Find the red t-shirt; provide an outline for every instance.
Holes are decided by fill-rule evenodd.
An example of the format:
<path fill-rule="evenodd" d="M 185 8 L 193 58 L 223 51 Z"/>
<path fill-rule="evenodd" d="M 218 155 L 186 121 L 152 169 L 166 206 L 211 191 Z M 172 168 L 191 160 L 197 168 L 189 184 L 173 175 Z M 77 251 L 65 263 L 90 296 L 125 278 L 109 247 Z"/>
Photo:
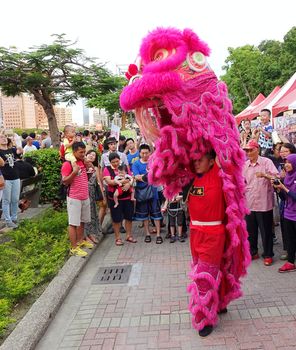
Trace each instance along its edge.
<path fill-rule="evenodd" d="M 218 173 L 220 169 L 215 162 L 213 167 L 206 173 L 201 177 L 196 176 L 189 194 L 188 201 L 188 207 L 191 220 L 195 220 L 203 222 L 220 221 L 224 221 L 226 207 L 225 206 L 225 201 L 223 192 L 222 187 L 222 181 Z"/>
<path fill-rule="evenodd" d="M 83 162 L 79 160 L 75 163 L 80 167 L 80 169 L 79 173 L 75 177 L 70 185 L 69 194 L 68 192 L 68 197 L 75 199 L 81 200 L 85 200 L 89 198 L 88 181 L 88 179 L 85 166 Z M 62 177 L 64 177 L 69 176 L 72 172 L 73 169 L 71 163 L 67 161 L 63 163 L 61 171 Z"/>
<path fill-rule="evenodd" d="M 105 167 L 103 171 L 103 178 L 110 176 L 112 181 L 114 178 L 114 177 L 118 175 L 118 169 L 113 169 L 115 176 L 112 176 L 112 175 L 109 170 L 108 167 Z M 107 192 L 108 190 L 108 195 L 109 199 L 114 199 L 111 197 L 111 193 L 112 195 L 118 187 L 118 185 L 114 186 L 112 186 L 108 185 Z M 130 191 L 128 191 L 129 195 L 127 197 L 127 195 L 125 192 L 124 198 L 118 197 L 119 200 L 130 200 L 131 198 Z M 127 174 L 132 175 L 129 169 Z"/>

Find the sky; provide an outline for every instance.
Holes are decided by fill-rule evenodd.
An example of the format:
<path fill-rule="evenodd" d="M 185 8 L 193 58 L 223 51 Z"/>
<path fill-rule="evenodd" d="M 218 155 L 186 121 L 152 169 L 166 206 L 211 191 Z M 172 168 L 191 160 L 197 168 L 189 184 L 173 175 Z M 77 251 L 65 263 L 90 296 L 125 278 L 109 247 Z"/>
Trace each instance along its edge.
<path fill-rule="evenodd" d="M 106 63 L 108 68 L 116 73 L 121 65 L 125 66 L 134 62 L 138 52 L 142 38 L 150 31 L 160 26 L 164 27 L 191 28 L 203 40 L 207 42 L 211 49 L 211 54 L 209 61 L 212 68 L 219 77 L 223 73 L 222 67 L 228 54 L 227 48 L 242 46 L 248 44 L 257 45 L 263 40 L 283 40 L 284 35 L 296 24 L 296 1 L 292 0 L 277 1 L 273 0 L 227 0 L 221 1 L 207 0 L 203 1 L 193 0 L 171 1 L 151 0 L 147 1 L 139 0 L 85 0 L 81 1 L 55 0 L 44 2 L 36 0 L 1 1 L 0 12 L 0 47 L 15 46 L 20 49 L 26 49 L 35 45 L 50 43 L 52 39 L 51 34 L 58 34 L 65 33 L 70 40 L 77 41 L 76 46 L 84 50 L 87 56 L 96 57 L 101 62 Z M 73 111 L 74 122 L 82 123 L 82 109 L 77 107 Z"/>

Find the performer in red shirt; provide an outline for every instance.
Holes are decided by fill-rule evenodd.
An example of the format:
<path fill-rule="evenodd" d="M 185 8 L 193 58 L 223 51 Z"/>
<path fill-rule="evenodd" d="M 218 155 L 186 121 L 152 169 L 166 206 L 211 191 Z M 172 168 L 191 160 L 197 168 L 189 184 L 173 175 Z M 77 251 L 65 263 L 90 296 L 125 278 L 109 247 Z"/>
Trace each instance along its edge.
<path fill-rule="evenodd" d="M 222 275 L 220 271 L 226 236 L 226 232 L 224 220 L 226 207 L 222 187 L 222 180 L 218 173 L 220 169 L 216 161 L 216 155 L 213 150 L 194 162 L 194 168 L 196 175 L 188 194 L 188 206 L 190 218 L 190 244 L 194 267 L 191 277 L 193 281 L 188 288 L 191 293 L 190 308 L 194 318 L 193 321 L 198 329 L 200 336 L 208 336 L 212 331 L 214 326 L 217 322 L 217 315 L 218 311 L 226 313 L 226 309 L 219 311 L 219 292 Z"/>

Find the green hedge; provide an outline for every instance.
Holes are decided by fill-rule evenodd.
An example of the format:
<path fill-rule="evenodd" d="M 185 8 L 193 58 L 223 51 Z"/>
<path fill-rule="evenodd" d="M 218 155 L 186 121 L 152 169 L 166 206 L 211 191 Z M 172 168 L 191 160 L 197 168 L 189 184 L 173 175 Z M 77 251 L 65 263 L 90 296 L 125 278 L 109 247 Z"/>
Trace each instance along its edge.
<path fill-rule="evenodd" d="M 43 175 L 41 194 L 41 202 L 50 202 L 53 200 L 58 198 L 60 189 L 60 182 L 61 176 L 60 172 L 62 164 L 59 157 L 59 151 L 56 149 L 43 149 L 36 151 L 27 153 L 25 156 L 30 157 L 35 161 L 37 168 L 40 168 L 40 171 Z"/>
<path fill-rule="evenodd" d="M 12 240 L 6 243 L 0 244 L 0 336 L 4 335 L 5 329 L 15 321 L 9 317 L 13 306 L 30 293 L 33 288 L 51 279 L 58 271 L 64 263 L 69 251 L 69 245 L 67 231 L 67 213 L 54 211 L 50 209 L 41 217 L 37 219 L 25 220 L 21 223 L 21 228 L 13 231 L 9 234 Z"/>

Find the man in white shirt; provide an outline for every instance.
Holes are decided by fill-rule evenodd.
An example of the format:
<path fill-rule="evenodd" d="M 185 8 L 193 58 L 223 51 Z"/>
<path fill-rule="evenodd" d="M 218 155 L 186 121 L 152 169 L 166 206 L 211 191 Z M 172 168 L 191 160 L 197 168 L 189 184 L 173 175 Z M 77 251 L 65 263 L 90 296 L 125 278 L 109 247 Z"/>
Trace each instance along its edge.
<path fill-rule="evenodd" d="M 35 151 L 37 150 L 36 146 L 33 145 L 33 138 L 29 136 L 26 139 L 27 144 L 26 145 L 23 150 L 23 154 L 25 154 L 29 152 Z"/>
<path fill-rule="evenodd" d="M 129 169 L 129 165 L 126 154 L 121 152 L 117 151 L 117 142 L 118 142 L 115 137 L 109 137 L 106 142 L 108 146 L 108 152 L 102 154 L 101 163 L 101 167 L 102 169 L 110 165 L 109 156 L 110 153 L 116 152 L 120 157 L 121 165 L 123 164 L 127 166 Z"/>

